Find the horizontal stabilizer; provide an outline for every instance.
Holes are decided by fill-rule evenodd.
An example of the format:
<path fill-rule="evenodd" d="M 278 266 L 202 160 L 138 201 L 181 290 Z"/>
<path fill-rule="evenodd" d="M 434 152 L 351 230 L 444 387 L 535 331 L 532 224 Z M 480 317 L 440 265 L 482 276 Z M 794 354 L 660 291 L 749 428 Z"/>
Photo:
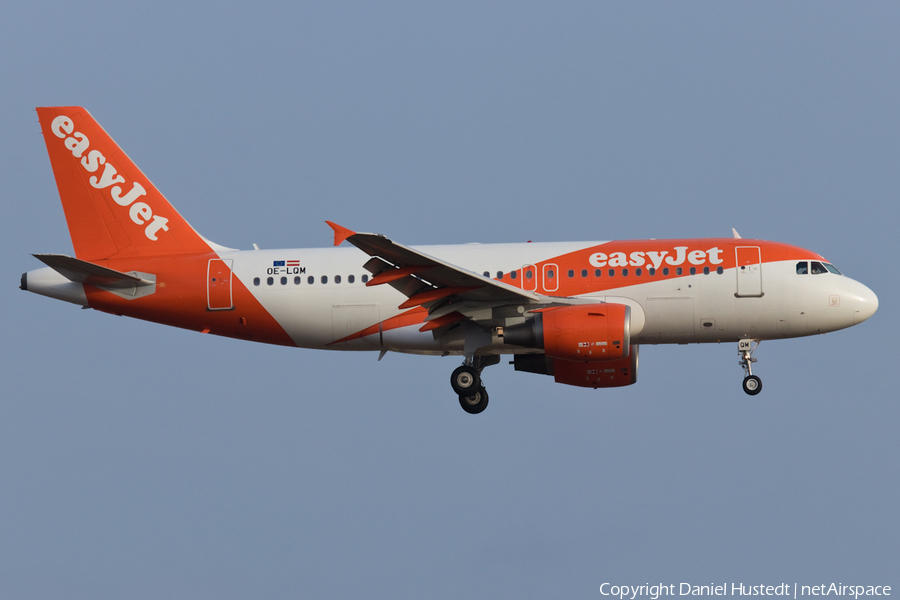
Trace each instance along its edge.
<path fill-rule="evenodd" d="M 35 258 L 41 261 L 72 282 L 86 284 L 108 291 L 127 298 L 143 296 L 155 291 L 156 280 L 154 275 L 134 272 L 124 273 L 72 257 L 56 254 L 34 254 Z"/>

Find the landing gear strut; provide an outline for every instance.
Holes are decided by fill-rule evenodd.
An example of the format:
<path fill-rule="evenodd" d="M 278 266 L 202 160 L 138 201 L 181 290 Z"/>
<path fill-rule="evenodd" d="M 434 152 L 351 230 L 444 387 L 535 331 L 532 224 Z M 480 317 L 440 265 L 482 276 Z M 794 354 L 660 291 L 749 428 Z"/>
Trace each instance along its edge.
<path fill-rule="evenodd" d="M 451 387 L 458 396 L 461 407 L 469 414 L 479 414 L 488 406 L 488 395 L 481 381 L 481 371 L 488 366 L 499 363 L 500 355 L 481 356 L 467 357 L 463 365 L 454 370 L 451 376 Z"/>
<path fill-rule="evenodd" d="M 738 352 L 740 356 L 739 365 L 743 368 L 745 375 L 742 385 L 744 392 L 749 395 L 756 395 L 761 391 L 762 387 L 761 379 L 757 376 L 752 374 L 751 365 L 758 360 L 751 356 L 758 346 L 760 342 L 755 340 L 747 339 L 743 339 L 739 341 Z"/>

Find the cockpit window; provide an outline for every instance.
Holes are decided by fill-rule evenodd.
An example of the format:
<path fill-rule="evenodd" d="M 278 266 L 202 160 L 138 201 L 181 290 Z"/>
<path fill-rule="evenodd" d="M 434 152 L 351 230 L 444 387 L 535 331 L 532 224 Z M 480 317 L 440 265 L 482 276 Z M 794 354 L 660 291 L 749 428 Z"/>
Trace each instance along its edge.
<path fill-rule="evenodd" d="M 800 275 L 804 275 L 808 274 L 808 262 L 803 261 L 797 263 L 796 268 L 796 273 Z"/>
<path fill-rule="evenodd" d="M 827 263 L 824 263 L 825 268 L 830 272 L 837 275 L 842 275 L 842 273 L 835 267 L 831 264 Z"/>
<path fill-rule="evenodd" d="M 828 272 L 822 263 L 815 261 L 811 261 L 811 273 L 815 275 L 816 274 L 824 274 Z"/>

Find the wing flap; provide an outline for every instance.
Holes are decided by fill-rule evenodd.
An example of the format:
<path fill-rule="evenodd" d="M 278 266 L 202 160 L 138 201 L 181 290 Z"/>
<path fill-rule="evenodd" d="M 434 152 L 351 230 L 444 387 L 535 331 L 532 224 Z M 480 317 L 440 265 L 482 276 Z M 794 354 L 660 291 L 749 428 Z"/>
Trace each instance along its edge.
<path fill-rule="evenodd" d="M 411 275 L 415 275 L 430 270 L 430 266 L 408 266 L 384 270 L 375 274 L 371 280 L 365 284 L 367 287 L 386 284 Z"/>
<path fill-rule="evenodd" d="M 427 320 L 423 326 L 418 331 L 423 332 L 434 330 L 453 324 L 466 318 L 466 316 L 458 312 L 454 312 L 444 315 L 443 316 L 433 320 Z"/>
<path fill-rule="evenodd" d="M 406 301 L 400 304 L 398 308 L 403 309 L 411 308 L 417 306 L 421 306 L 431 302 L 435 302 L 452 295 L 458 295 L 472 290 L 477 288 L 468 288 L 464 287 L 460 288 L 448 287 L 443 288 L 433 288 L 423 292 L 413 295 Z"/>

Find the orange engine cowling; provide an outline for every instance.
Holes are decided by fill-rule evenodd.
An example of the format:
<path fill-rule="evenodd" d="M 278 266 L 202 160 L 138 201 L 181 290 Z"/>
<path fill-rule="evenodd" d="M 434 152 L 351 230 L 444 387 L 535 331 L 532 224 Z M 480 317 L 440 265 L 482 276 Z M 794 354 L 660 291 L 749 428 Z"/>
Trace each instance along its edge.
<path fill-rule="evenodd" d="M 598 388 L 619 387 L 633 384 L 637 381 L 638 367 L 639 347 L 635 345 L 629 348 L 628 356 L 614 360 L 584 362 L 550 358 L 542 354 L 516 355 L 514 359 L 515 370 L 552 375 L 557 383 L 583 387 Z"/>
<path fill-rule="evenodd" d="M 527 323 L 506 328 L 504 332 L 504 343 L 543 349 L 546 356 L 551 358 L 575 361 L 599 361 L 614 360 L 628 357 L 630 345 L 630 307 L 622 304 L 605 303 L 599 304 L 554 307 L 540 311 L 533 320 Z"/>

